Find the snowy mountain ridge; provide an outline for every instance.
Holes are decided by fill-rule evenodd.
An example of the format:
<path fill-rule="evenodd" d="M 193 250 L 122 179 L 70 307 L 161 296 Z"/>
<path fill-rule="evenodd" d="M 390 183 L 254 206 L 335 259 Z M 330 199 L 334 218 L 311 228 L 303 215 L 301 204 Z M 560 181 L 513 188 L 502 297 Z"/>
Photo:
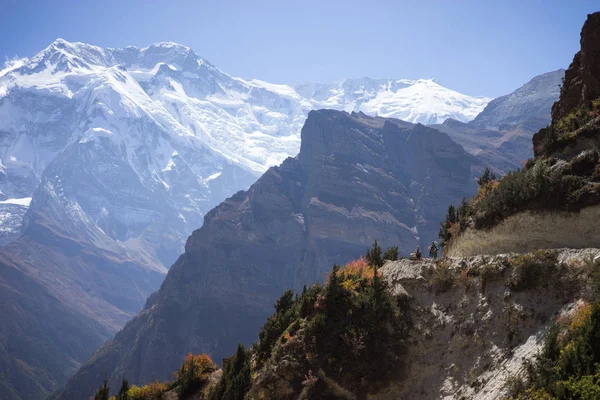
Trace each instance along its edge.
<path fill-rule="evenodd" d="M 159 43 L 140 49 L 132 46 L 121 49 L 106 49 L 81 43 L 72 43 L 59 39 L 29 60 L 22 60 L 11 67 L 0 72 L 0 97 L 6 96 L 14 87 L 32 89 L 70 98 L 76 95 L 92 77 L 114 75 L 116 81 L 130 77 L 132 81 L 126 89 L 134 97 L 129 100 L 152 113 L 170 113 L 178 123 L 177 130 L 183 130 L 182 134 L 197 138 L 213 150 L 232 161 L 258 173 L 264 172 L 269 166 L 279 164 L 288 156 L 294 156 L 299 148 L 299 132 L 309 109 L 330 108 L 348 111 L 362 111 L 368 114 L 402 119 L 414 123 L 440 123 L 449 118 L 465 122 L 474 118 L 491 99 L 480 97 L 469 97 L 443 87 L 431 80 L 349 79 L 331 84 L 306 83 L 293 86 L 271 84 L 257 80 L 246 80 L 225 74 L 193 52 L 190 48 L 170 42 Z"/>
<path fill-rule="evenodd" d="M 167 266 L 178 255 L 187 236 L 201 225 L 204 213 L 238 190 L 247 188 L 264 170 L 299 152 L 300 131 L 310 109 L 329 108 L 404 119 L 410 122 L 432 123 L 451 118 L 468 122 L 484 108 L 489 99 L 469 97 L 443 87 L 431 80 L 349 79 L 330 84 L 307 83 L 291 86 L 232 77 L 197 55 L 188 47 L 169 42 L 155 44 L 147 47 L 105 48 L 58 39 L 30 59 L 12 60 L 0 73 L 0 200 L 32 198 L 31 208 L 40 211 L 36 215 L 53 215 L 59 229 L 71 229 L 70 234 L 88 238 L 101 247 L 117 248 L 134 244 L 152 254 L 156 246 L 165 248 L 159 259 Z M 1 235 L 0 244 L 15 239 L 21 230 L 21 221 L 31 222 L 31 218 L 24 218 L 27 205 L 0 204 L 0 211 L 6 226 Z M 141 237 L 153 242 L 149 249 L 137 242 Z M 63 217 L 74 224 L 64 224 Z"/>

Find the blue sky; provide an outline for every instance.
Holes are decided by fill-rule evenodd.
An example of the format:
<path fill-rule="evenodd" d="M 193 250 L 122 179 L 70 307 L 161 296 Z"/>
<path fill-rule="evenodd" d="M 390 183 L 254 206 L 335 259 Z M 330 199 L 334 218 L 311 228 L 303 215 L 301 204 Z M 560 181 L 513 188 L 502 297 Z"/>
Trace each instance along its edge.
<path fill-rule="evenodd" d="M 161 41 L 174 41 L 188 46 L 227 73 L 246 78 L 256 78 L 275 83 L 292 83 L 304 81 L 329 82 L 347 77 L 402 78 L 435 78 L 440 84 L 470 95 L 498 96 L 512 91 L 537 74 L 567 67 L 579 46 L 579 31 L 588 13 L 600 10 L 599 2 L 588 0 L 526 0 L 512 1 L 424 0 L 414 1 L 244 0 L 197 1 L 179 0 L 67 0 L 0 0 L 0 57 L 31 56 L 59 37 L 107 47 L 144 46 Z"/>

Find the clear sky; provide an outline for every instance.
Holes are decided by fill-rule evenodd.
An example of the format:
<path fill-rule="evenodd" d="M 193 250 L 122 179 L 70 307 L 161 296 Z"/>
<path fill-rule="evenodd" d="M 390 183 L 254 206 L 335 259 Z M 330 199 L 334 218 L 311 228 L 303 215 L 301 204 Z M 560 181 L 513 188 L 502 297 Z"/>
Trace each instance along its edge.
<path fill-rule="evenodd" d="M 59 37 L 72 41 L 80 41 L 105 47 L 144 46 L 161 41 L 173 41 L 189 46 L 197 53 L 231 75 L 259 79 L 274 83 L 293 83 L 305 81 L 329 82 L 347 77 L 400 78 L 434 78 L 442 85 L 470 95 L 497 96 L 511 92 L 537 74 L 567 67 L 579 46 L 579 31 L 588 13 L 600 10 L 600 2 L 589 0 L 437 0 L 395 1 L 373 0 L 366 1 L 303 0 L 218 0 L 212 1 L 164 0 L 0 0 L 0 57 L 31 56 Z"/>

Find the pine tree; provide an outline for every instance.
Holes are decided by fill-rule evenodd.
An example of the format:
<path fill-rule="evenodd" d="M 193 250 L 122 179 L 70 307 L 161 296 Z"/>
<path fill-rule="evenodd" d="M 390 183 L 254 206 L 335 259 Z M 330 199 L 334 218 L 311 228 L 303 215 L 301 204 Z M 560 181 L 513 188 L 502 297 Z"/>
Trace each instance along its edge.
<path fill-rule="evenodd" d="M 225 384 L 222 396 L 216 398 L 220 400 L 243 400 L 245 394 L 249 388 L 251 383 L 250 366 L 250 362 L 248 354 L 245 348 L 242 344 L 239 344 L 235 355 L 227 363 L 224 369 L 222 380 Z"/>
<path fill-rule="evenodd" d="M 337 264 L 333 266 L 332 272 L 329 278 L 326 289 L 326 306 L 327 314 L 331 316 L 336 312 L 337 308 L 336 306 L 341 289 L 341 285 L 338 273 L 341 267 Z"/>
<path fill-rule="evenodd" d="M 480 187 L 485 185 L 497 179 L 495 173 L 491 173 L 490 168 L 486 167 L 482 175 L 478 180 L 478 184 Z"/>
<path fill-rule="evenodd" d="M 446 217 L 446 221 L 450 224 L 453 224 L 457 222 L 457 216 L 455 206 L 451 204 L 448 208 Z"/>
<path fill-rule="evenodd" d="M 109 388 L 107 384 L 107 379 L 105 379 L 103 383 L 103 385 L 96 393 L 94 397 L 94 400 L 109 400 L 109 396 L 110 392 Z"/>
<path fill-rule="evenodd" d="M 398 248 L 397 246 L 391 246 L 393 247 L 389 247 L 384 254 L 383 259 L 386 260 L 396 261 L 398 258 L 399 253 Z"/>
<path fill-rule="evenodd" d="M 460 205 L 457 212 L 457 219 L 460 220 L 467 217 L 469 215 L 470 211 L 470 205 L 468 200 L 464 197 L 463 197 Z"/>
<path fill-rule="evenodd" d="M 382 266 L 383 266 L 383 262 L 384 260 L 382 256 L 382 250 L 380 246 L 379 245 L 377 240 L 375 240 L 372 248 L 367 250 L 366 257 L 365 255 L 366 261 L 370 264 L 368 265 L 374 266 L 378 268 Z"/>
<path fill-rule="evenodd" d="M 277 302 L 275 306 L 276 312 L 277 313 L 283 313 L 290 309 L 294 303 L 294 293 L 291 289 L 284 292 L 284 293 Z"/>
<path fill-rule="evenodd" d="M 129 385 L 127 380 L 123 379 L 121 387 L 116 397 L 116 400 L 128 400 L 129 398 L 128 392 L 129 390 Z"/>

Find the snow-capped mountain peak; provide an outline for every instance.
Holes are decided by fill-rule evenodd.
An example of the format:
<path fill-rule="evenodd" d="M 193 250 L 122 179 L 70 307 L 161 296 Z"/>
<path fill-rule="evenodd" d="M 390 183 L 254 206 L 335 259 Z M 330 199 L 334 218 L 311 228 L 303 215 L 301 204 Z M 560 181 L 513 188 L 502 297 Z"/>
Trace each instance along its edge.
<path fill-rule="evenodd" d="M 432 80 L 378 79 L 348 79 L 330 84 L 307 83 L 296 85 L 274 84 L 255 79 L 247 80 L 226 74 L 185 46 L 170 42 L 157 43 L 146 47 L 106 48 L 58 39 L 31 58 L 11 62 L 0 73 L 0 163 L 3 167 L 0 183 L 0 200 L 32 197 L 31 208 L 42 207 L 54 209 L 44 212 L 57 218 L 79 218 L 77 223 L 62 225 L 109 247 L 108 242 L 128 243 L 162 249 L 160 259 L 166 263 L 179 252 L 188 234 L 200 225 L 205 212 L 233 193 L 248 186 L 265 170 L 298 153 L 300 146 L 300 131 L 310 109 L 329 108 L 397 118 L 416 123 L 438 123 L 450 117 L 464 122 L 472 119 L 490 99 L 470 97 L 445 88 Z M 161 244 L 157 243 L 156 232 L 172 232 Z M 135 211 L 127 203 L 134 201 Z"/>

